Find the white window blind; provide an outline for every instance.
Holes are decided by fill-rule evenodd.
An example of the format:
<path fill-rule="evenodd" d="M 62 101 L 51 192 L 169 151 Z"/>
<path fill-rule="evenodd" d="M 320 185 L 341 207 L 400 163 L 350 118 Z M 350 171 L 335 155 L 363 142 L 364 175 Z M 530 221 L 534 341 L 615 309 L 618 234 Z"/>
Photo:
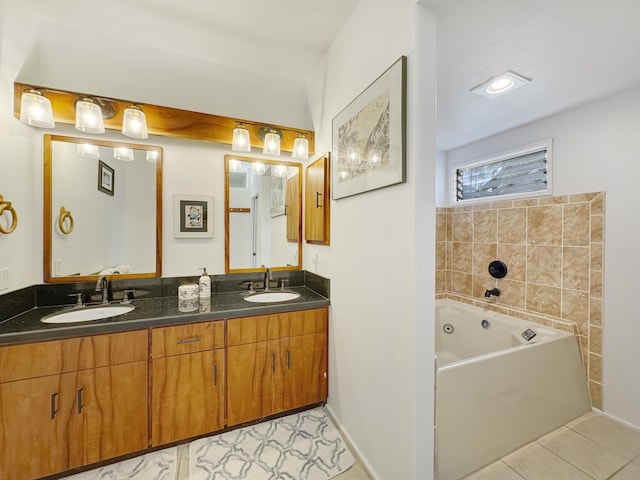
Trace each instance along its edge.
<path fill-rule="evenodd" d="M 548 177 L 547 158 L 548 148 L 544 147 L 539 150 L 516 156 L 480 165 L 456 169 L 456 200 L 460 201 L 499 196 L 543 191 L 547 189 Z"/>

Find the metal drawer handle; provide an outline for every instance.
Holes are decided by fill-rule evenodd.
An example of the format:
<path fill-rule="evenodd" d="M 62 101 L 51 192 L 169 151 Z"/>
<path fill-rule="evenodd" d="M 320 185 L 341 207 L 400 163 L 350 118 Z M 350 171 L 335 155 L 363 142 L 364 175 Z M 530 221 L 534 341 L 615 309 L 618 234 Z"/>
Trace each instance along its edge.
<path fill-rule="evenodd" d="M 290 369 L 291 369 L 291 351 L 289 350 L 287 350 L 287 368 Z"/>
<path fill-rule="evenodd" d="M 78 414 L 82 413 L 83 405 L 83 387 L 79 387 L 77 391 L 77 412 Z"/>
<path fill-rule="evenodd" d="M 272 370 L 275 374 L 276 362 L 276 354 L 274 353 L 272 353 Z"/>
<path fill-rule="evenodd" d="M 218 380 L 218 365 L 216 364 L 214 364 L 214 375 L 213 373 L 214 386 L 217 386 Z"/>
<path fill-rule="evenodd" d="M 200 337 L 194 337 L 192 338 L 182 339 L 177 341 L 178 346 L 179 345 L 181 344 L 196 343 L 201 341 Z"/>
<path fill-rule="evenodd" d="M 316 192 L 316 208 L 322 208 L 323 204 L 322 206 L 319 202 L 319 197 L 324 195 L 320 192 Z"/>
<path fill-rule="evenodd" d="M 55 419 L 56 414 L 58 410 L 56 407 L 56 400 L 58 395 L 57 391 L 56 393 L 51 393 L 50 400 L 50 417 L 52 420 Z"/>

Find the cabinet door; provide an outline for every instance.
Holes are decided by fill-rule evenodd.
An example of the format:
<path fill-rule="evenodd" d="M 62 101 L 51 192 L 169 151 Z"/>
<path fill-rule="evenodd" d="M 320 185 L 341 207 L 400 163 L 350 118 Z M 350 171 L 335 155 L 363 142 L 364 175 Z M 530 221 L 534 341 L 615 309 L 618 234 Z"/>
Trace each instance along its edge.
<path fill-rule="evenodd" d="M 327 154 L 310 164 L 306 169 L 305 204 L 305 238 L 308 243 L 316 243 L 324 245 L 329 245 L 329 229 L 330 221 L 329 217 L 330 213 L 329 185 L 328 176 L 330 158 Z"/>
<path fill-rule="evenodd" d="M 229 347 L 227 351 L 227 408 L 227 426 L 235 425 L 279 412 L 282 408 L 281 369 L 280 340 L 275 340 L 241 345 Z"/>
<path fill-rule="evenodd" d="M 131 363 L 81 371 L 77 373 L 72 399 L 72 409 L 71 418 L 72 430 L 70 438 L 72 456 L 71 467 L 84 465 L 142 450 L 148 447 L 147 394 L 147 360 Z"/>
<path fill-rule="evenodd" d="M 65 470 L 70 468 L 70 418 L 73 413 L 70 398 L 75 378 L 74 374 L 62 374 L 0 384 L 0 478 L 4 480 L 21 480 L 41 477 Z"/>
<path fill-rule="evenodd" d="M 292 242 L 298 242 L 300 235 L 300 202 L 299 179 L 298 175 L 295 175 L 287 180 L 286 187 L 286 201 L 285 210 L 287 222 L 287 241 Z"/>
<path fill-rule="evenodd" d="M 224 428 L 224 392 L 225 378 L 224 349 L 161 358 L 153 360 L 152 401 L 152 445 L 159 445 L 216 431 Z"/>
<path fill-rule="evenodd" d="M 281 355 L 284 363 L 283 374 L 283 409 L 288 410 L 318 402 L 325 399 L 327 390 L 326 386 L 327 380 L 326 373 L 327 369 L 326 336 L 323 332 L 315 334 L 291 337 L 281 342 Z"/>

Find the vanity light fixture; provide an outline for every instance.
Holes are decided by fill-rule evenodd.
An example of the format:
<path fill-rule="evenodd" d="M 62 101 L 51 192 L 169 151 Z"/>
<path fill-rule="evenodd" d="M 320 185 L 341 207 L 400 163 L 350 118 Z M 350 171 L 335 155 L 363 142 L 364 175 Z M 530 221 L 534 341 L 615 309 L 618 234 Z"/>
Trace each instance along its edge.
<path fill-rule="evenodd" d="M 77 144 L 77 154 L 83 157 L 88 157 L 95 158 L 99 157 L 99 149 L 97 145 L 87 143 L 82 144 Z"/>
<path fill-rule="evenodd" d="M 294 140 L 292 155 L 293 160 L 294 159 L 306 161 L 308 158 L 308 140 L 302 133 L 299 137 Z"/>
<path fill-rule="evenodd" d="M 270 129 L 265 135 L 264 139 L 263 154 L 267 155 L 271 155 L 280 156 L 280 136 L 278 132 L 274 129 Z"/>
<path fill-rule="evenodd" d="M 131 105 L 124 110 L 122 129 L 122 133 L 126 136 L 138 139 L 144 139 L 148 138 L 148 133 L 145 113 L 142 110 L 138 105 Z"/>
<path fill-rule="evenodd" d="M 503 94 L 513 90 L 532 81 L 530 79 L 510 70 L 507 71 L 495 76 L 483 83 L 471 89 L 472 92 L 487 98 L 495 98 Z"/>
<path fill-rule="evenodd" d="M 146 161 L 155 164 L 157 161 L 158 155 L 158 151 L 152 150 L 148 150 L 146 153 Z"/>
<path fill-rule="evenodd" d="M 51 103 L 39 90 L 30 89 L 22 93 L 21 102 L 20 121 L 31 126 L 43 128 L 55 128 Z"/>
<path fill-rule="evenodd" d="M 75 127 L 82 132 L 96 134 L 101 134 L 105 132 L 102 110 L 100 106 L 94 99 L 87 97 L 83 97 L 76 102 L 76 122 Z"/>
<path fill-rule="evenodd" d="M 247 152 L 251 152 L 250 138 L 250 134 L 248 130 L 243 123 L 237 123 L 233 131 L 232 147 L 232 151 Z"/>
<path fill-rule="evenodd" d="M 118 147 L 114 148 L 114 159 L 120 160 L 123 161 L 133 161 L 134 159 L 134 154 L 132 149 L 124 147 Z"/>

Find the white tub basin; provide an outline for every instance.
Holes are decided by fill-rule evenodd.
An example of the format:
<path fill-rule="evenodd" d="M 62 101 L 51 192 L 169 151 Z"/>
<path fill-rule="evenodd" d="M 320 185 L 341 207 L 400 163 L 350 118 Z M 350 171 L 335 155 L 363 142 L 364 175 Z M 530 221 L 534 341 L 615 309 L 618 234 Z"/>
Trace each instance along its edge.
<path fill-rule="evenodd" d="M 125 305 L 119 304 L 103 305 L 87 307 L 80 307 L 67 310 L 49 315 L 41 319 L 41 322 L 48 323 L 58 324 L 83 322 L 101 319 L 108 318 L 128 313 L 134 309 L 134 305 L 129 304 Z"/>
<path fill-rule="evenodd" d="M 265 292 L 255 293 L 245 297 L 244 298 L 245 301 L 256 303 L 272 303 L 288 301 L 298 298 L 300 294 L 296 292 L 286 291 L 275 291 L 273 292 Z"/>

